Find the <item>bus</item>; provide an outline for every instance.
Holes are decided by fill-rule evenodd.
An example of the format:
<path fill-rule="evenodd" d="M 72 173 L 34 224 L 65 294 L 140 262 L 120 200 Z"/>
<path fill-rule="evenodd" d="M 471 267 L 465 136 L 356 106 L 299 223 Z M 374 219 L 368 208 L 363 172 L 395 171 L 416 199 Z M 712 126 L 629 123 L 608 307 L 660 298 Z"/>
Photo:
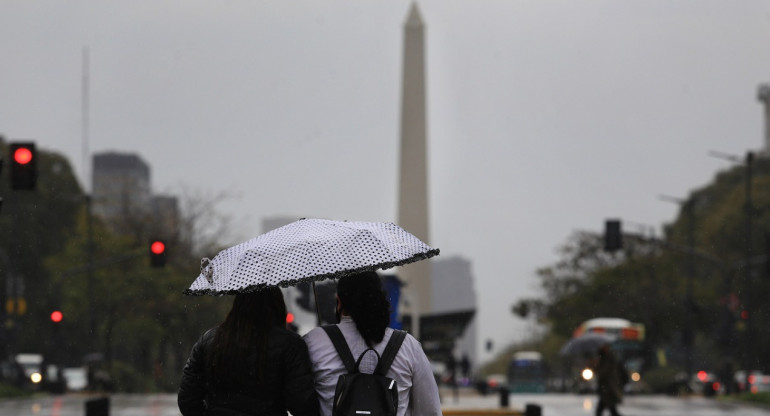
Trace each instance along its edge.
<path fill-rule="evenodd" d="M 573 335 L 573 339 L 588 332 L 605 333 L 615 336 L 619 340 L 635 342 L 640 342 L 644 340 L 645 332 L 644 324 L 633 323 L 625 319 L 619 318 L 594 318 L 583 322 L 579 327 L 574 330 Z"/>
<path fill-rule="evenodd" d="M 508 371 L 508 382 L 510 391 L 514 393 L 545 393 L 547 389 L 547 382 L 548 372 L 542 357 L 541 353 L 534 351 L 521 351 L 514 354 L 509 364 Z"/>
<path fill-rule="evenodd" d="M 639 381 L 641 377 L 639 373 L 643 363 L 643 359 L 640 354 L 645 336 L 645 326 L 640 323 L 634 323 L 626 319 L 614 317 L 601 317 L 590 319 L 585 321 L 573 331 L 573 339 L 588 333 L 604 333 L 612 336 L 616 339 L 610 345 L 617 358 L 632 376 L 632 383 L 626 387 L 631 389 L 634 382 Z M 573 389 L 579 392 L 586 392 L 595 390 L 595 381 L 591 372 L 589 363 L 578 359 L 573 370 L 577 373 Z"/>

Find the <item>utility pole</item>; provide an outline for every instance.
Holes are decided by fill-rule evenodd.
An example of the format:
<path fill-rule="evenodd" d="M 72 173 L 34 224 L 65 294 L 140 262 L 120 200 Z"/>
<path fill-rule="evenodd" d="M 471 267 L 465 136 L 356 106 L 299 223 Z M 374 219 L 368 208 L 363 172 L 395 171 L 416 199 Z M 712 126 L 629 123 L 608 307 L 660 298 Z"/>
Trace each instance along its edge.
<path fill-rule="evenodd" d="M 687 257 L 686 290 L 683 308 L 683 343 L 685 355 L 685 370 L 688 375 L 693 374 L 693 365 L 692 348 L 694 339 L 693 318 L 694 311 L 693 284 L 695 276 L 695 260 L 694 255 L 696 242 L 695 237 L 695 222 L 694 201 L 689 201 L 673 197 L 662 195 L 659 199 L 680 205 L 687 222 L 687 246 L 691 252 Z"/>
<path fill-rule="evenodd" d="M 94 278 L 92 265 L 94 260 L 94 249 L 92 215 L 92 188 L 89 193 L 88 180 L 88 167 L 90 159 L 89 139 L 90 129 L 89 117 L 90 113 L 90 63 L 89 48 L 84 46 L 82 54 L 81 117 L 83 164 L 82 171 L 85 193 L 87 237 L 86 246 L 88 268 L 86 278 L 86 289 L 88 301 L 88 324 L 90 352 L 94 352 L 96 344 L 95 338 L 96 334 L 96 323 L 94 303 L 94 295 L 93 282 Z"/>
<path fill-rule="evenodd" d="M 749 151 L 746 156 L 746 189 L 745 194 L 746 234 L 746 247 L 745 284 L 744 305 L 747 312 L 744 345 L 744 366 L 746 373 L 746 387 L 749 388 L 749 376 L 753 362 L 751 348 L 752 335 L 754 327 L 753 322 L 756 315 L 752 309 L 753 305 L 752 296 L 752 263 L 751 259 L 752 255 L 752 218 L 753 214 L 752 199 L 752 166 L 754 157 L 753 152 Z"/>

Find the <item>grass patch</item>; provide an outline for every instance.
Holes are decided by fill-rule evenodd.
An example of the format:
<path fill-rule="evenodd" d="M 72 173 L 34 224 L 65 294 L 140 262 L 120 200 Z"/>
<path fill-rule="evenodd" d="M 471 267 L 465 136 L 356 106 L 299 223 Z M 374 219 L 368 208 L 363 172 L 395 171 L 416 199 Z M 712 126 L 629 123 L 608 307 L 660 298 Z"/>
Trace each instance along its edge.
<path fill-rule="evenodd" d="M 35 392 L 24 390 L 15 386 L 10 384 L 0 383 L 0 398 L 4 398 L 23 397 L 32 395 Z"/>
<path fill-rule="evenodd" d="M 736 396 L 737 400 L 755 403 L 766 404 L 770 404 L 770 392 L 762 392 L 758 393 L 742 393 Z"/>

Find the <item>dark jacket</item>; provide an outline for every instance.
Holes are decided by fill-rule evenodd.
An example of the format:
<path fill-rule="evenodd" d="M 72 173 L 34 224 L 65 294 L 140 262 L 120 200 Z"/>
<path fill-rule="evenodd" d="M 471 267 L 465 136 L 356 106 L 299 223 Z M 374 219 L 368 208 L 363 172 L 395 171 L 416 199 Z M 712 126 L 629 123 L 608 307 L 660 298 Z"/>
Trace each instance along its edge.
<path fill-rule="evenodd" d="M 268 339 L 267 359 L 265 361 L 265 382 L 261 384 L 256 380 L 257 357 L 256 346 L 241 368 L 253 376 L 237 391 L 223 389 L 207 380 L 206 371 L 206 358 L 216 330 L 212 329 L 203 334 L 193 348 L 190 356 L 185 364 L 178 394 L 178 406 L 183 416 L 286 415 L 287 409 L 293 416 L 318 415 L 318 401 L 314 388 L 312 369 L 306 344 L 298 334 L 276 327 L 271 330 Z"/>
<path fill-rule="evenodd" d="M 622 402 L 623 396 L 623 383 L 621 380 L 621 366 L 611 351 L 607 350 L 605 351 L 600 351 L 598 364 L 595 368 L 595 372 L 597 377 L 599 398 L 608 406 L 614 406 Z"/>

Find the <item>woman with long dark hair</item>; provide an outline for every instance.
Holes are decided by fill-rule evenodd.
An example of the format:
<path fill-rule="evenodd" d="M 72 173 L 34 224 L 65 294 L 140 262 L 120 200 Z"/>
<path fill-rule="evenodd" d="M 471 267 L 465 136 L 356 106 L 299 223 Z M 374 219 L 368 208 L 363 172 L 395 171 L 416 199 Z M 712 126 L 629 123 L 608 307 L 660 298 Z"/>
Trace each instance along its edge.
<path fill-rule="evenodd" d="M 194 346 L 184 368 L 178 395 L 178 405 L 183 416 L 285 415 L 289 411 L 293 416 L 318 415 L 318 401 L 314 390 L 312 370 L 306 345 L 300 336 L 286 329 L 286 308 L 281 290 L 277 288 L 268 288 L 260 291 L 236 295 L 231 309 L 225 320 L 220 325 L 205 332 Z"/>
<path fill-rule="evenodd" d="M 378 273 L 372 271 L 340 277 L 337 287 L 337 304 L 336 311 L 339 323 L 337 325 L 354 357 L 358 358 L 368 348 L 373 348 L 381 356 L 394 331 L 390 327 L 390 303 Z M 438 390 L 431 366 L 419 342 L 412 335 L 407 334 L 386 375 L 396 381 L 398 392 L 398 416 L 438 416 L 442 414 Z M 329 337 L 323 328 L 315 328 L 303 337 L 310 351 L 321 414 L 325 416 L 331 416 L 336 385 L 339 375 L 346 373 L 344 365 Z M 362 360 L 360 370 L 371 373 L 378 361 Z"/>

